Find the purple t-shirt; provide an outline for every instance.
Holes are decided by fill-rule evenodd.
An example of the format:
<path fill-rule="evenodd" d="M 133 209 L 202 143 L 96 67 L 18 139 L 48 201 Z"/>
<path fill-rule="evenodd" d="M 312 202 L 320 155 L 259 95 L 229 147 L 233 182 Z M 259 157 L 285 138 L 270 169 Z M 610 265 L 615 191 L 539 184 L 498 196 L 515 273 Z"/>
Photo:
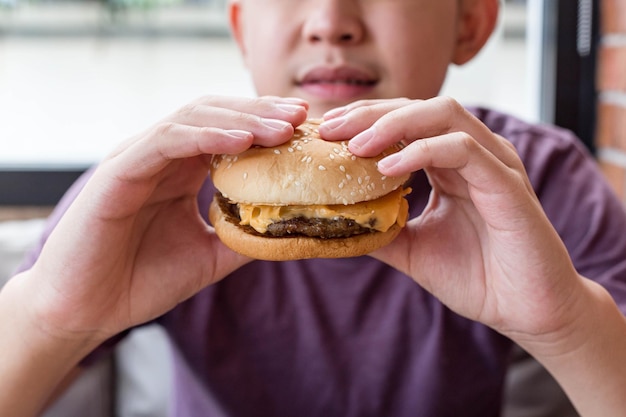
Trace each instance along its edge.
<path fill-rule="evenodd" d="M 333 260 L 322 259 L 285 262 L 252 262 L 159 318 L 174 345 L 174 414 L 179 417 L 198 416 L 470 416 L 483 417 L 498 416 L 512 342 L 488 328 L 454 314 L 405 275 L 369 257 Z M 621 204 L 606 184 L 593 159 L 570 132 L 546 126 L 532 125 L 494 111 L 471 109 L 491 130 L 509 139 L 516 146 L 543 207 L 565 243 L 579 272 L 603 284 L 626 312 L 626 216 Z M 418 215 L 426 204 L 430 188 L 423 172 L 416 173 L 411 180 L 412 193 L 408 197 L 412 217 Z M 51 217 L 51 228 L 82 185 L 78 182 Z M 205 219 L 213 189 L 207 180 L 198 206 Z M 38 248 L 24 264 L 27 268 L 37 256 Z"/>

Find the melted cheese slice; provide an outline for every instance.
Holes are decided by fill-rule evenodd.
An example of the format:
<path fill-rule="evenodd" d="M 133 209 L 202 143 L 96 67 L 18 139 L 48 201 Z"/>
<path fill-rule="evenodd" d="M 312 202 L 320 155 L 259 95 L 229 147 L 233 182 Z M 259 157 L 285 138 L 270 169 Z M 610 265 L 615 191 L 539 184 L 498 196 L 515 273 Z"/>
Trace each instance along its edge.
<path fill-rule="evenodd" d="M 299 217 L 312 218 L 326 218 L 330 219 L 342 217 L 353 220 L 363 227 L 385 232 L 396 223 L 403 227 L 406 223 L 408 215 L 408 201 L 403 197 L 411 192 L 410 188 L 406 189 L 400 188 L 376 200 L 347 205 L 315 205 L 307 206 L 303 205 L 285 206 L 239 204 L 240 224 L 250 226 L 260 233 L 265 233 L 269 225 L 280 221 Z"/>

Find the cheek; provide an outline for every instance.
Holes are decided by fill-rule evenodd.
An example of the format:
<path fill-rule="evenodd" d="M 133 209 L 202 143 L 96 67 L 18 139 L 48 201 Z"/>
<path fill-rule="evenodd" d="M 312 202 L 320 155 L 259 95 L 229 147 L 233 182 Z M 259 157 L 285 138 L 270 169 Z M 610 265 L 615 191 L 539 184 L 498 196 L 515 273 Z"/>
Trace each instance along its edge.
<path fill-rule="evenodd" d="M 405 49 L 399 48 L 397 51 L 392 49 L 384 52 L 389 56 L 390 65 L 388 68 L 391 74 L 391 79 L 397 92 L 397 96 L 405 96 L 415 99 L 425 99 L 434 97 L 438 94 L 444 82 L 450 61 L 450 56 L 436 53 L 419 53 L 407 54 L 406 51 L 411 49 Z"/>
<path fill-rule="evenodd" d="M 276 67 L 267 64 L 273 58 L 270 56 L 261 57 L 252 55 L 247 58 L 247 67 L 251 76 L 258 95 L 282 95 L 280 90 L 277 85 L 277 81 L 281 78 L 281 75 L 276 73 Z"/>
<path fill-rule="evenodd" d="M 274 63 L 281 62 L 279 49 L 274 42 L 266 36 L 263 29 L 253 32 L 257 35 L 246 40 L 246 52 L 244 56 L 244 62 L 253 80 L 259 95 L 278 94 L 281 92 L 276 91 L 275 83 L 283 76 L 276 71 L 280 68 Z"/>
<path fill-rule="evenodd" d="M 390 74 L 390 78 L 398 95 L 413 98 L 430 98 L 438 94 L 442 86 L 454 52 L 454 30 L 443 30 L 448 22 L 442 22 L 442 26 L 436 27 L 420 22 L 422 26 L 416 31 L 416 22 L 395 22 L 395 24 L 387 27 L 398 28 L 394 31 L 387 31 L 379 34 L 379 50 L 384 59 L 386 69 Z"/>
<path fill-rule="evenodd" d="M 263 20 L 253 16 L 254 12 L 250 12 L 247 16 L 248 21 L 244 62 L 251 76 L 258 95 L 287 95 L 291 79 L 287 67 L 292 50 L 289 41 L 293 37 L 291 28 L 285 22 L 283 17 L 277 13 L 271 14 L 261 11 L 257 12 L 263 16 Z"/>

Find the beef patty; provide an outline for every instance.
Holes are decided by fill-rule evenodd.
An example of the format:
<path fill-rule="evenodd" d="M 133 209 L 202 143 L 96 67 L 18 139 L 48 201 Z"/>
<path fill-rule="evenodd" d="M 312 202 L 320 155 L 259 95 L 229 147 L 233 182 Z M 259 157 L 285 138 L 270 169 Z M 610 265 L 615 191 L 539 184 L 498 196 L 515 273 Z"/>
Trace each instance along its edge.
<path fill-rule="evenodd" d="M 342 217 L 328 218 L 313 218 L 299 217 L 283 220 L 269 225 L 265 234 L 260 233 L 250 226 L 239 224 L 241 220 L 239 214 L 238 204 L 232 203 L 219 192 L 216 197 L 219 205 L 223 213 L 227 214 L 227 220 L 242 228 L 248 233 L 265 236 L 276 237 L 293 237 L 300 236 L 315 237 L 323 239 L 344 238 L 366 233 L 375 233 L 374 229 L 363 227 L 353 220 Z"/>

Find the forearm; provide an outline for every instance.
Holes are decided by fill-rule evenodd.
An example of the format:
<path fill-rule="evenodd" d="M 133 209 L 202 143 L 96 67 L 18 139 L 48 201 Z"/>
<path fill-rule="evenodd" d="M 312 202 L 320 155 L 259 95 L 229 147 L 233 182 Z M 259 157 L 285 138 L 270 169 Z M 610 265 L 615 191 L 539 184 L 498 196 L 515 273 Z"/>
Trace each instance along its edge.
<path fill-rule="evenodd" d="M 525 346 L 554 376 L 566 392 L 577 409 L 582 416 L 607 416 L 626 415 L 626 397 L 623 392 L 626 385 L 626 320 L 604 288 L 593 282 L 585 280 L 588 295 L 580 305 L 578 316 L 574 327 L 562 335 L 562 339 L 549 342 L 531 343 Z"/>
<path fill-rule="evenodd" d="M 42 323 L 38 323 L 30 308 L 26 282 L 17 282 L 24 277 L 20 276 L 9 282 L 0 292 L 0 332 L 3 336 L 0 350 L 0 415 L 17 417 L 38 415 L 58 392 L 59 388 L 68 377 L 75 374 L 77 364 L 92 348 L 91 343 L 75 338 L 60 337 L 49 332 Z"/>

